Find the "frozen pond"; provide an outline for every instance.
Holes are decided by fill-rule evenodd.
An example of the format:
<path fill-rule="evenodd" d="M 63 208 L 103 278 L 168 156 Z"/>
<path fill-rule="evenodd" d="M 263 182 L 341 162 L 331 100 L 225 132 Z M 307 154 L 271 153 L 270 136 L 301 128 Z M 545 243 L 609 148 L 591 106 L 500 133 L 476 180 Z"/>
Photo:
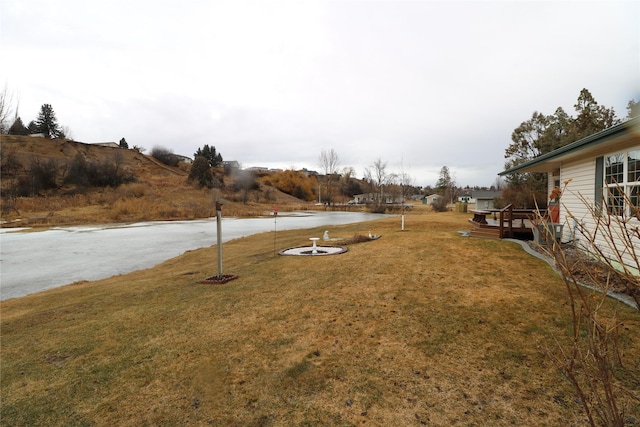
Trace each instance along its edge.
<path fill-rule="evenodd" d="M 205 220 L 160 222 L 57 228 L 45 231 L 25 233 L 14 232 L 10 229 L 2 229 L 0 233 L 0 300 L 18 297 L 82 280 L 92 281 L 151 267 L 190 250 L 214 245 L 217 241 L 216 232 L 216 219 Z M 277 230 L 286 230 L 362 222 L 384 217 L 376 214 L 345 212 L 305 212 L 294 214 L 278 215 Z M 223 218 L 222 227 L 223 241 L 274 230 L 274 217 L 246 219 Z"/>

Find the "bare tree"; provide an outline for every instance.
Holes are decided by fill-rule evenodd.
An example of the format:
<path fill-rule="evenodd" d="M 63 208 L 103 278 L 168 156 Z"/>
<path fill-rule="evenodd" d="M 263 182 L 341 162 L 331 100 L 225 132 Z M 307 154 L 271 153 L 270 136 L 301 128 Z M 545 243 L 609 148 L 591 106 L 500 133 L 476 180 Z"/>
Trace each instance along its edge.
<path fill-rule="evenodd" d="M 400 165 L 400 172 L 398 175 L 401 191 L 401 213 L 402 221 L 401 228 L 403 232 L 405 228 L 405 205 L 406 199 L 410 196 L 410 192 L 412 188 L 415 184 L 415 180 L 407 171 L 404 166 L 403 160 Z"/>
<path fill-rule="evenodd" d="M 386 211 L 385 201 L 385 197 L 389 195 L 394 197 L 400 194 L 400 186 L 395 184 L 398 182 L 399 178 L 397 174 L 387 172 L 387 163 L 378 158 L 372 165 L 365 169 L 364 180 L 371 189 L 373 204 L 373 206 L 370 211 L 380 213 Z"/>
<path fill-rule="evenodd" d="M 333 148 L 328 151 L 322 150 L 318 159 L 318 164 L 325 176 L 326 188 L 326 193 L 325 200 L 328 204 L 332 204 L 333 195 L 333 191 L 332 184 L 334 177 L 338 172 L 339 158 L 337 152 Z"/>
<path fill-rule="evenodd" d="M 62 126 L 62 130 L 61 128 L 62 133 L 67 140 L 73 141 L 73 137 L 70 128 L 67 126 Z"/>
<path fill-rule="evenodd" d="M 10 126 L 9 120 L 14 110 L 13 105 L 13 94 L 9 92 L 6 83 L 4 88 L 0 94 L 0 134 L 6 134 Z"/>
<path fill-rule="evenodd" d="M 373 163 L 370 167 L 365 169 L 365 178 L 373 184 L 377 194 L 376 198 L 379 203 L 383 200 L 384 192 L 384 186 L 389 182 L 389 176 L 386 170 L 387 166 L 387 162 L 384 162 L 379 158 L 373 162 Z"/>
<path fill-rule="evenodd" d="M 493 189 L 497 191 L 499 191 L 506 187 L 506 183 L 504 178 L 500 176 L 499 176 L 495 178 L 494 182 L 491 187 L 491 189 Z"/>
<path fill-rule="evenodd" d="M 347 166 L 342 169 L 340 180 L 340 191 L 341 195 L 350 198 L 355 195 L 363 192 L 359 180 L 355 179 L 356 173 L 355 169 L 351 166 Z"/>

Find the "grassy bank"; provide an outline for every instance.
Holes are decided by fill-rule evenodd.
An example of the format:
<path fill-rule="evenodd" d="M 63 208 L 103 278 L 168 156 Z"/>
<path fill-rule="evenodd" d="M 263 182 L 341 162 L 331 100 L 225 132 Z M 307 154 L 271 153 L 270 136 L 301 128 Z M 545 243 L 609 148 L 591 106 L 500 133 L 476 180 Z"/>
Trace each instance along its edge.
<path fill-rule="evenodd" d="M 351 245 L 347 254 L 325 257 L 276 257 L 272 232 L 224 244 L 224 271 L 240 278 L 220 286 L 196 284 L 217 272 L 216 248 L 191 251 L 158 267 L 96 282 L 84 282 L 0 303 L 2 316 L 1 425 L 240 425 L 584 425 L 585 419 L 571 387 L 548 357 L 569 334 L 570 322 L 564 285 L 547 264 L 526 254 L 516 243 L 459 237 L 469 215 L 452 213 L 408 215 L 405 232 L 401 232 L 399 218 L 329 228 L 332 237 L 349 237 L 370 232 L 383 235 L 379 240 Z M 640 349 L 635 339 L 640 331 L 640 317 L 631 308 L 609 301 L 610 308 L 624 319 L 624 361 L 631 372 L 640 372 Z M 309 244 L 308 237 L 322 235 L 324 228 L 278 232 L 276 248 Z M 640 421 L 640 406 L 629 401 L 628 415 Z M 625 379 L 627 388 L 639 388 L 632 376 Z"/>

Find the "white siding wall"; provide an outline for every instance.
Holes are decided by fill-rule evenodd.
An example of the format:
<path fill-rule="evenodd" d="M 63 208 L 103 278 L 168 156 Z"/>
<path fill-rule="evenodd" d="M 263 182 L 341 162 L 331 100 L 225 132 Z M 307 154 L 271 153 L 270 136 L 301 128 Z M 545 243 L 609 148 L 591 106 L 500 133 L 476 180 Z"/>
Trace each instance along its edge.
<path fill-rule="evenodd" d="M 561 169 L 561 187 L 567 180 L 571 179 L 571 181 L 564 190 L 561 199 L 560 222 L 564 224 L 563 239 L 564 242 L 575 240 L 580 243 L 580 233 L 574 233 L 575 221 L 585 225 L 593 229 L 595 225 L 593 217 L 588 208 L 594 206 L 595 202 L 595 158 L 577 162 L 564 164 Z M 611 252 L 604 240 L 597 239 L 596 243 L 603 251 L 611 256 Z M 625 264 L 632 266 L 636 265 L 635 260 L 632 260 L 630 256 L 626 256 Z M 622 242 L 617 240 L 616 246 L 622 249 Z M 635 225 L 639 222 L 634 219 Z M 589 205 L 585 205 L 585 200 Z M 583 240 L 582 243 L 588 243 Z M 567 214 L 570 213 L 571 217 Z"/>
<path fill-rule="evenodd" d="M 561 172 L 561 188 L 564 187 L 561 199 L 560 222 L 565 224 L 564 229 L 563 241 L 569 241 L 580 236 L 574 236 L 575 221 L 582 223 L 592 223 L 593 219 L 581 197 L 593 205 L 595 194 L 594 193 L 595 183 L 595 159 L 563 165 Z M 564 182 L 571 180 L 565 188 Z M 567 218 L 568 213 L 572 214 L 572 218 Z"/>

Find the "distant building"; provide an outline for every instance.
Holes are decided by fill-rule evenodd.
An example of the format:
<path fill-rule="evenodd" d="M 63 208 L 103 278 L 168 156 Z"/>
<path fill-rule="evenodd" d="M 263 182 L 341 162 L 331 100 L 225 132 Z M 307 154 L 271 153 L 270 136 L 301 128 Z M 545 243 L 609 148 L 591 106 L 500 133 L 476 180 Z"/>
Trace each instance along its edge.
<path fill-rule="evenodd" d="M 118 143 L 114 142 L 101 142 L 97 143 L 93 143 L 92 145 L 114 148 L 120 148 L 120 146 Z"/>
<path fill-rule="evenodd" d="M 184 162 L 190 164 L 194 163 L 193 162 L 193 159 L 190 157 L 176 154 L 175 156 L 180 160 L 178 161 Z"/>
<path fill-rule="evenodd" d="M 443 196 L 436 194 L 430 194 L 432 195 L 427 196 L 422 199 L 422 203 L 427 205 L 431 205 L 434 204 L 435 201 L 442 198 Z"/>
<path fill-rule="evenodd" d="M 389 194 L 383 194 L 382 196 L 378 193 L 366 193 L 362 194 L 354 195 L 354 200 L 356 204 L 366 204 L 380 202 L 387 204 L 402 203 L 402 197 L 397 195 L 394 199 L 394 196 Z"/>
<path fill-rule="evenodd" d="M 458 195 L 457 201 L 460 203 L 475 203 L 475 200 L 471 194 L 467 193 L 459 196 Z"/>
<path fill-rule="evenodd" d="M 237 161 L 223 161 L 223 167 L 226 169 L 240 169 L 240 163 Z"/>
<path fill-rule="evenodd" d="M 305 168 L 304 168 L 299 171 L 303 173 L 307 176 L 319 176 L 319 174 L 318 172 L 313 170 L 309 170 Z"/>
<path fill-rule="evenodd" d="M 480 191 L 472 191 L 472 197 L 475 201 L 476 209 L 481 210 L 491 210 L 496 208 L 493 201 L 501 196 L 501 192 L 499 191 L 480 190 Z"/>

